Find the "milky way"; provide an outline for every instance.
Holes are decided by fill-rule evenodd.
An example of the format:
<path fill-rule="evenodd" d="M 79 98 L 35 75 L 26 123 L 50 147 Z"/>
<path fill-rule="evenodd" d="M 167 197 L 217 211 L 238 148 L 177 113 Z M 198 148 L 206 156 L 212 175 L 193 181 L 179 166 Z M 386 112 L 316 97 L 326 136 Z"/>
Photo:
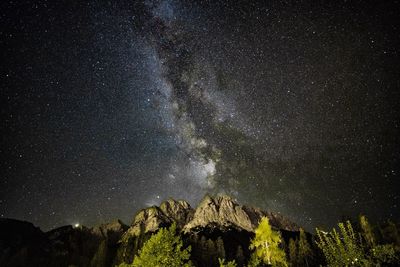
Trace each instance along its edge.
<path fill-rule="evenodd" d="M 318 225 L 332 225 L 343 216 L 356 216 L 360 213 L 367 214 L 372 220 L 399 219 L 399 121 L 398 104 L 400 79 L 399 62 L 399 30 L 397 24 L 399 4 L 395 2 L 368 6 L 352 1 L 313 4 L 272 1 L 240 1 L 236 3 L 225 1 L 132 1 L 113 3 L 50 4 L 44 1 L 7 3 L 0 13 L 7 29 L 1 32 L 4 59 L 1 74 L 5 81 L 2 110 L 4 123 L 1 153 L 4 159 L 0 191 L 0 216 L 29 220 L 45 229 L 72 223 L 92 225 L 119 218 L 129 223 L 137 209 L 156 204 L 169 197 L 188 200 L 193 206 L 206 194 L 229 194 L 241 202 L 281 213 L 310 229 Z"/>

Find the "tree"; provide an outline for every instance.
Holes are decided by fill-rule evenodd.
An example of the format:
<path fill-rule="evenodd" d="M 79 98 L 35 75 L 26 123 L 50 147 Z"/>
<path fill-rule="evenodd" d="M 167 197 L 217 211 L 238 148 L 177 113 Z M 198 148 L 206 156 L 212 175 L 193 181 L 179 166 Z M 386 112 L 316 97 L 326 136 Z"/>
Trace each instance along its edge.
<path fill-rule="evenodd" d="M 376 244 L 374 235 L 373 230 L 367 219 L 364 215 L 361 215 L 359 220 L 360 222 L 360 227 L 362 231 L 362 235 L 366 243 L 366 244 L 369 248 L 373 248 L 375 245 Z"/>
<path fill-rule="evenodd" d="M 298 253 L 297 251 L 298 262 L 303 265 L 305 264 L 307 267 L 309 266 L 308 259 L 312 254 L 312 250 L 307 240 L 307 238 L 305 232 L 302 228 L 300 228 L 300 232 L 298 244 Z"/>
<path fill-rule="evenodd" d="M 380 244 L 374 233 L 372 228 L 365 216 L 360 216 L 360 233 L 355 233 L 350 221 L 338 224 L 339 228 L 339 232 L 334 229 L 330 232 L 326 232 L 316 229 L 318 239 L 316 243 L 323 253 L 329 266 L 398 266 L 399 259 L 395 243 Z"/>
<path fill-rule="evenodd" d="M 365 251 L 369 251 L 369 256 L 372 262 L 373 262 L 378 266 L 383 266 L 392 264 L 397 262 L 398 260 L 396 253 L 396 247 L 394 243 L 388 244 L 379 244 L 373 230 L 373 227 L 369 223 L 366 217 L 362 215 L 360 218 L 360 222 L 361 234 L 365 243 Z"/>
<path fill-rule="evenodd" d="M 279 232 L 272 230 L 267 217 L 263 217 L 255 231 L 255 236 L 250 245 L 250 249 L 255 249 L 255 254 L 260 260 L 266 264 L 274 266 L 288 266 L 284 250 L 280 248 L 281 241 L 281 236 Z"/>
<path fill-rule="evenodd" d="M 297 243 L 298 243 L 296 239 L 296 241 L 291 238 L 290 237 L 289 244 L 289 258 L 290 266 L 297 266 Z"/>
<path fill-rule="evenodd" d="M 225 258 L 225 252 L 223 239 L 220 237 L 218 237 L 215 243 L 216 249 L 218 256 L 218 257 Z"/>
<path fill-rule="evenodd" d="M 396 250 L 394 244 L 385 244 L 383 245 L 378 245 L 371 249 L 372 254 L 371 256 L 376 264 L 376 266 L 383 266 L 390 265 L 396 263 L 398 263 L 399 260 L 396 254 Z"/>
<path fill-rule="evenodd" d="M 248 267 L 256 267 L 260 266 L 262 262 L 260 258 L 257 256 L 255 252 L 253 253 L 252 253 L 248 262 Z"/>
<path fill-rule="evenodd" d="M 168 228 L 162 228 L 155 234 L 151 236 L 149 240 L 145 242 L 142 249 L 140 250 L 138 255 L 134 257 L 133 263 L 130 265 L 124 265 L 122 266 L 145 267 L 162 267 L 166 266 L 173 267 L 180 267 L 184 266 L 186 267 L 193 266 L 189 260 L 191 248 L 190 246 L 184 249 L 183 248 L 183 242 L 180 236 L 176 234 L 176 224 L 174 223 Z"/>
<path fill-rule="evenodd" d="M 335 228 L 330 232 L 326 232 L 316 229 L 318 240 L 316 241 L 317 245 L 322 251 L 326 259 L 328 266 L 335 266 L 364 265 L 368 263 L 368 261 L 357 237 L 349 220 L 345 223 L 338 223 L 339 231 L 338 233 Z"/>

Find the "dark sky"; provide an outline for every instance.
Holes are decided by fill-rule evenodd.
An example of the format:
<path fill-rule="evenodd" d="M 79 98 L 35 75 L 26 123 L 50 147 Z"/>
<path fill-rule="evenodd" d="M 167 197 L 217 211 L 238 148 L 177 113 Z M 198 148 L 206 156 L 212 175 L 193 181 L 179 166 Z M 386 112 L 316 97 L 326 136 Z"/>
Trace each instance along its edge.
<path fill-rule="evenodd" d="M 359 1 L 206 1 L 148 0 L 144 1 L 64 1 L 1 1 L 1 111 L 2 119 L 0 197 L 0 216 L 28 220 L 45 230 L 67 224 L 79 223 L 93 226 L 119 217 L 128 224 L 138 209 L 158 203 L 169 197 L 188 200 L 194 206 L 205 193 L 226 193 L 245 203 L 281 213 L 309 229 L 320 225 L 331 226 L 343 217 L 364 213 L 373 221 L 388 219 L 399 220 L 400 127 L 399 104 L 400 94 L 399 39 L 400 3 L 396 1 L 380 1 L 367 5 Z"/>

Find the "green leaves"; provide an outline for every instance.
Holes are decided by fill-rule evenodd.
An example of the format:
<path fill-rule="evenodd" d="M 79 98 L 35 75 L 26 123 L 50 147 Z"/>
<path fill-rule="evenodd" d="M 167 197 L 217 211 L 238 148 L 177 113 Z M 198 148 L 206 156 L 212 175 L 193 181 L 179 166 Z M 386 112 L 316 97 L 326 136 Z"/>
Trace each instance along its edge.
<path fill-rule="evenodd" d="M 307 239 L 307 237 L 305 231 L 301 228 L 300 227 L 299 237 L 294 240 L 290 237 L 288 249 L 289 255 L 289 265 L 292 266 L 309 266 L 309 261 L 312 260 L 314 254 L 312 249 Z"/>
<path fill-rule="evenodd" d="M 274 266 L 288 266 L 286 259 L 285 251 L 278 246 L 281 244 L 281 236 L 279 232 L 272 230 L 267 217 L 263 217 L 259 225 L 255 231 L 255 238 L 251 241 L 250 248 L 255 250 L 255 254 L 260 260 L 266 264 Z"/>
<path fill-rule="evenodd" d="M 350 222 L 342 223 L 338 223 L 339 233 L 335 228 L 330 232 L 326 232 L 316 229 L 318 239 L 316 243 L 323 253 L 325 257 L 328 266 L 385 266 L 397 263 L 398 261 L 397 253 L 395 244 L 378 244 L 377 239 L 372 228 L 365 217 L 366 216 L 360 216 L 360 228 L 362 230 L 358 233 L 355 232 Z"/>
<path fill-rule="evenodd" d="M 135 256 L 132 265 L 126 265 L 124 266 L 143 267 L 162 267 L 166 266 L 171 267 L 188 267 L 192 266 L 191 262 L 189 261 L 191 248 L 190 246 L 184 249 L 183 246 L 183 242 L 180 236 L 176 234 L 176 224 L 172 224 L 170 228 L 162 228 L 147 241 L 139 252 L 139 255 Z"/>
<path fill-rule="evenodd" d="M 329 233 L 316 229 L 318 239 L 316 243 L 321 250 L 324 254 L 327 261 L 328 266 L 347 266 L 352 265 L 359 266 L 363 266 L 362 262 L 366 262 L 365 256 L 362 249 L 360 245 L 360 240 L 356 236 L 349 220 L 345 223 L 338 223 L 339 231 L 338 233 L 335 228 Z"/>
<path fill-rule="evenodd" d="M 396 247 L 392 244 L 385 244 L 383 245 L 378 245 L 371 249 L 373 259 L 377 262 L 377 264 L 384 266 L 386 264 L 388 264 L 398 262 L 399 259 L 397 258 L 396 251 Z"/>

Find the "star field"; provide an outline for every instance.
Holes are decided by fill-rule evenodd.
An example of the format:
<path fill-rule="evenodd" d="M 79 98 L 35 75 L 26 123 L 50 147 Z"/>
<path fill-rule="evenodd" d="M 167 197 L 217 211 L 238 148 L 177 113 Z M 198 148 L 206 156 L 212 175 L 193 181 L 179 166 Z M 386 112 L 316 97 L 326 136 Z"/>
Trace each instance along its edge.
<path fill-rule="evenodd" d="M 43 1 L 10 1 L 2 3 L 0 15 L 5 28 L 0 31 L 2 51 L 1 75 L 2 79 L 2 169 L 0 183 L 0 216 L 28 220 L 46 230 L 66 224 L 96 225 L 119 217 L 128 224 L 138 209 L 159 203 L 169 197 L 184 199 L 195 205 L 205 193 L 232 195 L 241 202 L 281 213 L 309 229 L 319 225 L 331 226 L 343 216 L 356 216 L 363 212 L 374 221 L 386 219 L 399 220 L 399 88 L 400 84 L 399 57 L 399 3 L 395 1 L 367 5 L 357 1 L 314 2 L 288 1 L 204 1 L 147 0 L 141 1 L 58 3 Z"/>

